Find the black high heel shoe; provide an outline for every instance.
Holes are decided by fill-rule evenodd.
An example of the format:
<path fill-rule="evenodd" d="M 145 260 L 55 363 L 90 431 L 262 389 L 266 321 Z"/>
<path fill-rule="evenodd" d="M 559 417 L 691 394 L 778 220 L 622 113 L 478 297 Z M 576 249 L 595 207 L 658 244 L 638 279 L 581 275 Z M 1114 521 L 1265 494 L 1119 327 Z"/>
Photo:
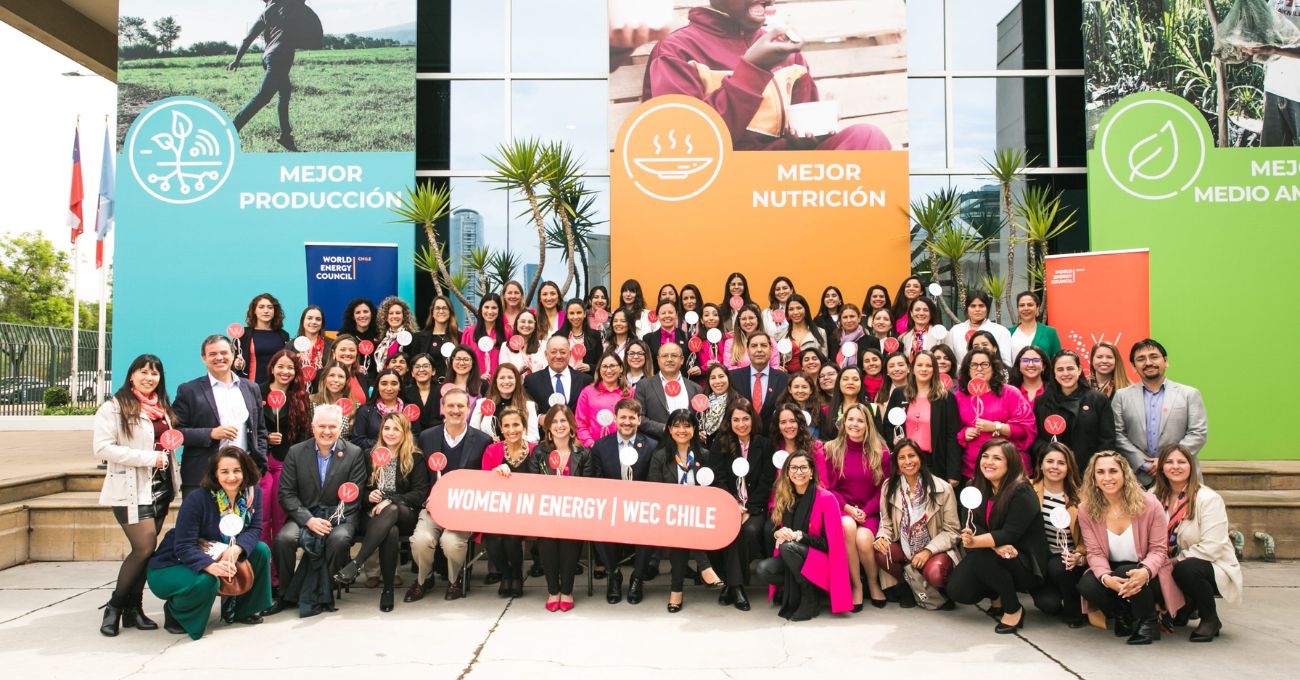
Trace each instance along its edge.
<path fill-rule="evenodd" d="M 172 615 L 169 603 L 164 603 L 164 628 L 168 633 L 180 635 L 188 633 L 183 627 Z"/>
<path fill-rule="evenodd" d="M 1191 642 L 1200 643 L 1206 643 L 1211 642 L 1220 635 L 1222 624 L 1220 620 L 1216 619 L 1202 619 L 1199 624 L 1191 633 L 1189 638 Z"/>
<path fill-rule="evenodd" d="M 382 590 L 380 600 L 379 609 L 383 612 L 391 612 L 394 607 L 394 589 L 391 587 L 387 587 Z"/>
<path fill-rule="evenodd" d="M 681 611 L 684 605 L 684 596 L 682 601 L 674 605 L 671 601 L 667 604 L 667 609 L 668 613 L 673 614 L 677 613 Z"/>
<path fill-rule="evenodd" d="M 1006 624 L 999 620 L 995 627 L 995 632 L 998 634 L 1012 634 L 1024 628 L 1025 618 L 1023 607 L 1020 611 L 1020 619 L 1014 624 Z"/>
<path fill-rule="evenodd" d="M 111 601 L 100 607 L 104 610 L 103 618 L 100 630 L 102 635 L 110 637 L 118 636 L 120 628 L 123 611 L 120 607 L 114 606 Z"/>
<path fill-rule="evenodd" d="M 358 576 L 362 566 L 354 560 L 351 560 L 341 568 L 333 577 L 334 584 L 344 588 L 354 583 Z"/>

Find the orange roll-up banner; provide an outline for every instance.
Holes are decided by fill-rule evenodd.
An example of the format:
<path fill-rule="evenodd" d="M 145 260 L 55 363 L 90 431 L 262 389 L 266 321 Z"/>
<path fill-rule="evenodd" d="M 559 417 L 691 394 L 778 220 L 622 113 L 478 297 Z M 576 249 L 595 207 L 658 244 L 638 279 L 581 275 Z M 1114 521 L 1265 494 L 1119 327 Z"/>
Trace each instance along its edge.
<path fill-rule="evenodd" d="M 909 274 L 911 257 L 908 223 L 908 153 L 901 151 L 809 150 L 733 151 L 730 132 L 716 111 L 692 96 L 666 95 L 647 100 L 624 118 L 611 158 L 612 206 L 611 235 L 611 282 L 615 299 L 620 282 L 634 277 L 650 295 L 664 283 L 700 285 L 707 301 L 721 302 L 725 277 L 734 270 L 746 274 L 755 300 L 765 307 L 768 284 L 778 275 L 789 276 L 816 312 L 824 286 L 837 285 L 849 303 L 861 300 L 870 284 L 880 283 L 892 290 Z"/>
<path fill-rule="evenodd" d="M 1085 372 L 1090 374 L 1089 357 L 1091 349 L 1097 342 L 1105 341 L 1116 344 L 1132 381 L 1138 378 L 1127 358 L 1132 344 L 1150 334 L 1149 250 L 1143 249 L 1048 256 L 1046 261 L 1046 297 L 1048 305 L 1048 325 L 1056 328 L 1063 348 L 1080 354 Z"/>

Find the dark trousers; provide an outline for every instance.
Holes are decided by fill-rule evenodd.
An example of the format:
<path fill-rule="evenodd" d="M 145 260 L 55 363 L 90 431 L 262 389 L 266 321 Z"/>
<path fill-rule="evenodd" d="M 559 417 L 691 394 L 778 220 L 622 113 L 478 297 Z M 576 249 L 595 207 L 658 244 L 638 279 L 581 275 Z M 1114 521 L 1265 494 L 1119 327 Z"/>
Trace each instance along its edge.
<path fill-rule="evenodd" d="M 582 541 L 542 538 L 537 540 L 541 563 L 545 573 L 549 595 L 572 595 L 574 583 L 574 575 L 579 559 Z"/>
<path fill-rule="evenodd" d="M 523 538 L 518 536 L 490 535 L 485 535 L 483 539 L 489 558 L 506 577 L 521 581 L 523 580 Z"/>
<path fill-rule="evenodd" d="M 752 515 L 742 524 L 740 532 L 726 550 L 711 554 L 710 559 L 715 565 L 722 564 L 724 573 L 720 574 L 729 586 L 749 585 L 749 566 L 751 561 L 771 555 L 773 551 L 771 545 L 771 532 L 765 531 L 768 518 L 763 515 Z"/>
<path fill-rule="evenodd" d="M 1013 614 L 1022 608 L 1016 592 L 1029 592 L 1039 585 L 1039 580 L 1027 570 L 1019 558 L 1003 559 L 992 548 L 971 549 L 953 569 L 948 580 L 947 594 L 954 601 L 965 604 L 974 604 L 985 598 L 997 598 L 1004 612 Z"/>
<path fill-rule="evenodd" d="M 1086 571 L 1086 563 L 1081 556 L 1073 569 L 1066 568 L 1059 555 L 1052 554 L 1046 569 L 1046 583 L 1032 593 L 1035 606 L 1042 612 L 1052 615 L 1060 614 L 1067 619 L 1076 619 L 1082 616 L 1081 599 L 1078 587 L 1079 581 Z"/>
<path fill-rule="evenodd" d="M 1078 590 L 1089 603 L 1106 613 L 1108 617 L 1113 617 L 1122 612 L 1124 600 L 1114 591 L 1103 585 L 1090 569 L 1078 582 Z M 1155 616 L 1155 593 L 1158 581 L 1153 577 L 1140 592 L 1127 599 L 1128 614 L 1135 620 L 1149 619 Z M 1129 562 L 1121 563 L 1111 562 L 1111 575 L 1126 579 L 1129 571 L 1141 565 Z"/>
<path fill-rule="evenodd" d="M 259 89 L 236 115 L 233 122 L 237 131 L 242 129 L 250 119 L 269 103 L 272 98 L 278 96 L 278 110 L 280 132 L 282 136 L 291 134 L 291 127 L 289 117 L 289 109 L 292 87 L 290 72 L 294 63 L 294 50 L 279 50 L 263 56 L 264 76 Z"/>
<path fill-rule="evenodd" d="M 808 547 L 794 541 L 787 541 L 781 545 L 776 556 L 763 559 L 759 563 L 756 569 L 756 574 L 762 582 L 768 585 L 790 589 L 795 588 L 807 580 L 801 572 L 808 555 Z"/>
<path fill-rule="evenodd" d="M 643 577 L 646 569 L 652 561 L 658 548 L 652 547 L 610 543 L 595 543 L 594 547 L 598 561 L 605 567 L 607 572 L 612 574 L 618 571 L 618 565 L 630 551 L 633 555 L 633 565 L 632 576 L 637 577 Z"/>
<path fill-rule="evenodd" d="M 1266 92 L 1265 96 L 1261 138 L 1261 146 L 1266 147 L 1285 147 L 1300 144 L 1300 103 L 1274 94 Z"/>
<path fill-rule="evenodd" d="M 1183 593 L 1187 601 L 1185 608 L 1193 608 L 1198 611 L 1201 620 L 1218 620 L 1215 598 L 1219 595 L 1212 563 L 1198 558 L 1187 558 L 1175 563 L 1173 569 L 1173 579 Z"/>
<path fill-rule="evenodd" d="M 295 566 L 301 528 L 294 520 L 288 519 L 276 537 L 273 552 L 275 566 L 279 573 L 279 579 L 283 588 L 292 581 Z M 325 540 L 325 554 L 327 573 L 332 574 L 339 570 L 350 557 L 350 552 L 355 532 L 353 525 L 346 523 L 334 527 Z"/>
<path fill-rule="evenodd" d="M 366 527 L 361 549 L 354 559 L 362 565 L 375 551 L 379 552 L 383 584 L 384 588 L 392 588 L 399 558 L 400 537 L 404 535 L 409 536 L 413 531 L 417 517 L 417 511 L 402 505 L 391 503 L 376 515 L 366 517 Z"/>

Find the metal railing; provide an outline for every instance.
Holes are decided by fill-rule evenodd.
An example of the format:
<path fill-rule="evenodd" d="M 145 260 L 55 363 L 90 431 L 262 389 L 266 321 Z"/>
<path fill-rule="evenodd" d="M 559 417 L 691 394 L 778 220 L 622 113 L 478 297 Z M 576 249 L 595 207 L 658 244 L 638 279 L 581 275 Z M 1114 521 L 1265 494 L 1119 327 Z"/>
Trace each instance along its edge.
<path fill-rule="evenodd" d="M 44 407 L 43 397 L 47 387 L 58 386 L 68 388 L 72 404 L 82 406 L 95 406 L 97 382 L 102 382 L 104 395 L 111 394 L 110 381 L 107 368 L 111 363 L 111 333 L 106 335 L 105 372 L 101 377 L 97 371 L 98 336 L 95 330 L 80 330 L 78 348 L 79 369 L 76 378 L 71 375 L 72 329 L 5 323 L 0 323 L 0 415 L 37 415 Z"/>

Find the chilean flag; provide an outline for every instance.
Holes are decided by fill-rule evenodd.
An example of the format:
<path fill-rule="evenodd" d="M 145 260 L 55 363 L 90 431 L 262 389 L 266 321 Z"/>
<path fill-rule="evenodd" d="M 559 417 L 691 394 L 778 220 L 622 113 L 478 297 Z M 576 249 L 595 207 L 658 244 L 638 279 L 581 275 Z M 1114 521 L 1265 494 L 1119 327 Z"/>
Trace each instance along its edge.
<path fill-rule="evenodd" d="M 112 228 L 114 219 L 114 203 L 115 183 L 112 154 L 112 148 L 109 133 L 106 126 L 100 180 L 100 187 L 96 217 L 96 269 L 101 268 L 103 264 L 103 255 L 104 239 Z"/>
<path fill-rule="evenodd" d="M 83 212 L 82 205 L 84 196 L 83 189 L 79 143 L 79 126 L 74 134 L 73 162 L 69 210 L 67 218 L 67 223 L 71 230 L 71 240 L 74 244 L 83 231 Z"/>

